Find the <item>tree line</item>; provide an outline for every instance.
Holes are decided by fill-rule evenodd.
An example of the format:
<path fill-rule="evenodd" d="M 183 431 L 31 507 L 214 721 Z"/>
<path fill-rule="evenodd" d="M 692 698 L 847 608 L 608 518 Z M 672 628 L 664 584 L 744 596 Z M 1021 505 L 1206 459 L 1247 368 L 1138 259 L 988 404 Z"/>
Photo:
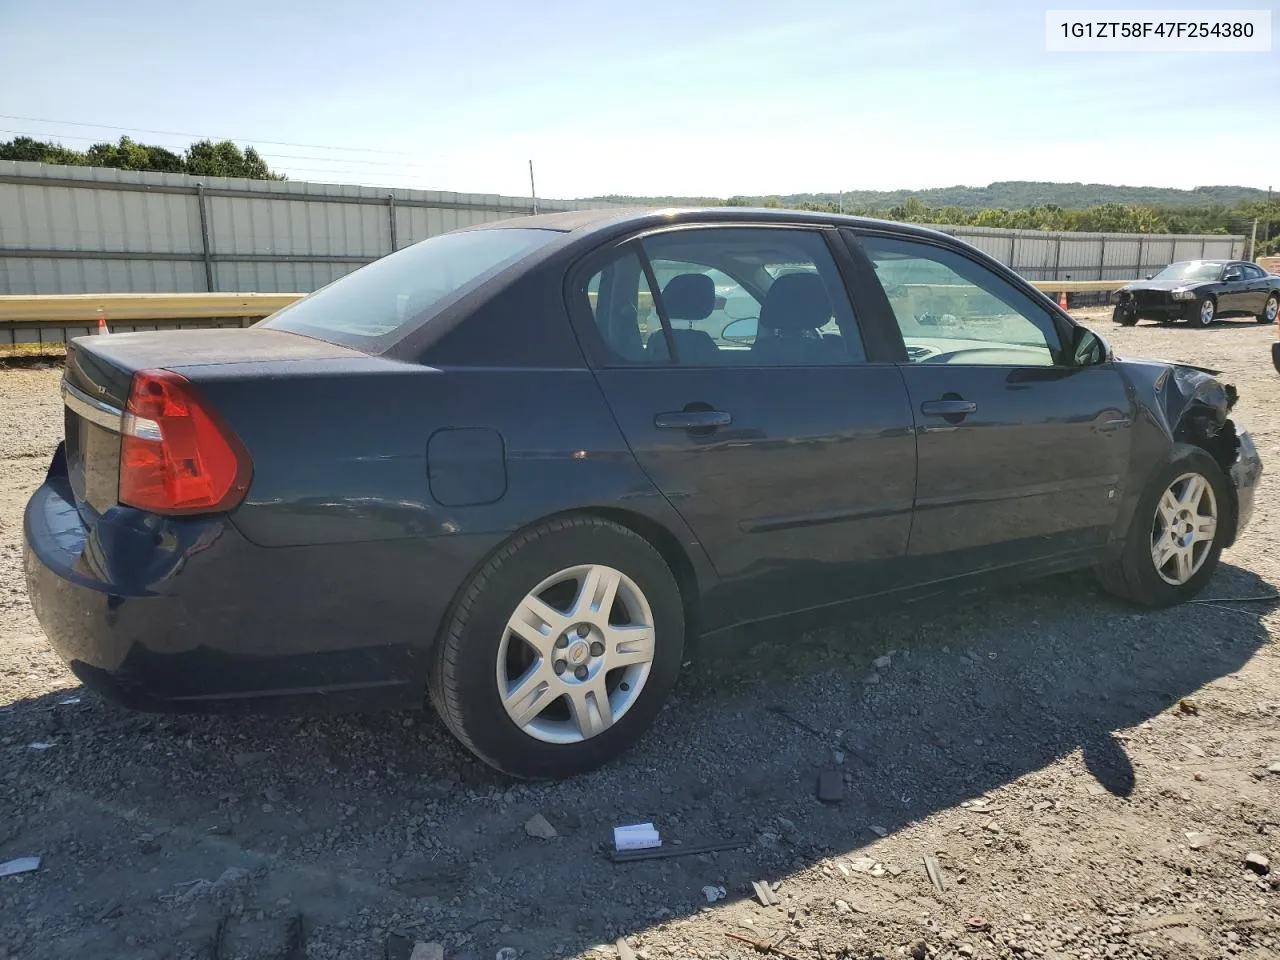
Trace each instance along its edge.
<path fill-rule="evenodd" d="M 182 173 L 197 176 L 235 177 L 262 180 L 286 180 L 285 175 L 273 172 L 252 146 L 242 149 L 230 140 L 215 142 L 206 139 L 193 143 L 180 154 L 159 146 L 139 143 L 124 135 L 117 143 L 105 142 L 95 144 L 84 151 L 77 151 L 57 143 L 42 141 L 27 137 L 17 137 L 9 141 L 0 141 L 0 160 L 28 161 L 77 166 L 103 167 L 139 171 Z"/>
<path fill-rule="evenodd" d="M 1198 208 L 1164 208 L 1111 202 L 1075 209 L 1046 204 L 1020 209 L 993 208 L 967 209 L 956 206 L 930 207 L 915 197 L 887 208 L 812 201 L 789 204 L 778 196 L 759 199 L 734 197 L 725 202 L 730 206 L 787 207 L 828 212 L 842 211 L 848 214 L 921 224 L 1061 231 L 1165 234 L 1241 234 L 1251 236 L 1257 220 L 1257 255 L 1269 255 L 1280 252 L 1280 199 L 1244 202 L 1230 207 L 1219 204 Z"/>

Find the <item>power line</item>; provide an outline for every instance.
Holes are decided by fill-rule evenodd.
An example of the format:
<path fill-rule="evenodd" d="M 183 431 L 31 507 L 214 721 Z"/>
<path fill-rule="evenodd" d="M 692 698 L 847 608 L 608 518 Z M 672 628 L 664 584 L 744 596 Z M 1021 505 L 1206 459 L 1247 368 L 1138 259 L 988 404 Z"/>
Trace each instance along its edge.
<path fill-rule="evenodd" d="M 131 127 L 123 127 L 104 124 L 0 114 L 0 119 L 15 121 L 30 122 L 114 130 L 124 132 L 146 133 L 169 136 L 191 137 L 200 139 L 236 140 L 249 143 L 260 143 L 273 145 L 353 152 L 367 152 L 413 156 L 412 152 L 388 150 L 379 148 L 357 148 L 305 143 L 278 141 L 246 137 L 211 137 L 207 134 L 202 134 Z"/>

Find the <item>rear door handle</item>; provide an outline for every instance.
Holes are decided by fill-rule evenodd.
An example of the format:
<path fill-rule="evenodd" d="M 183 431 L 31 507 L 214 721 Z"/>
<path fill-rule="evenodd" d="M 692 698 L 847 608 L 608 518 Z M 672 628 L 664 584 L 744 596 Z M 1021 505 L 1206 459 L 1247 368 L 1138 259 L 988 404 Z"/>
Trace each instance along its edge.
<path fill-rule="evenodd" d="M 958 399 L 947 399 L 943 400 L 926 401 L 921 404 L 921 413 L 925 415 L 946 417 L 955 416 L 964 416 L 976 412 L 978 406 L 975 402 Z"/>
<path fill-rule="evenodd" d="M 665 429 L 684 430 L 711 429 L 730 425 L 733 417 L 728 413 L 715 410 L 688 410 L 656 414 L 654 420 L 655 427 Z"/>

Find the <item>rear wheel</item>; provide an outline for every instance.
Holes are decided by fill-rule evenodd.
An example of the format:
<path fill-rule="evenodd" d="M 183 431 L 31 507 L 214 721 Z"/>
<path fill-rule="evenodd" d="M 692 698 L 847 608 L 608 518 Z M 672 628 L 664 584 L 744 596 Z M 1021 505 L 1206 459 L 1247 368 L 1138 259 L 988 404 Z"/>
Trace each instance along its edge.
<path fill-rule="evenodd" d="M 530 779 L 566 777 L 592 769 L 624 752 L 647 730 L 676 680 L 683 651 L 684 620 L 681 593 L 665 561 L 647 541 L 626 528 L 600 518 L 585 516 L 549 521 L 517 537 L 486 564 L 463 590 L 439 647 L 429 689 L 432 702 L 450 730 L 479 758 L 511 776 Z"/>
<path fill-rule="evenodd" d="M 1266 301 L 1262 313 L 1258 315 L 1257 319 L 1259 323 L 1275 323 L 1280 315 L 1280 293 L 1272 293 Z"/>
<path fill-rule="evenodd" d="M 1186 601 L 1197 595 L 1212 576 L 1232 521 L 1229 481 L 1215 460 L 1202 449 L 1180 444 L 1174 457 L 1153 476 L 1138 503 L 1120 558 L 1098 569 L 1099 580 L 1107 591 L 1143 606 L 1162 607 Z"/>

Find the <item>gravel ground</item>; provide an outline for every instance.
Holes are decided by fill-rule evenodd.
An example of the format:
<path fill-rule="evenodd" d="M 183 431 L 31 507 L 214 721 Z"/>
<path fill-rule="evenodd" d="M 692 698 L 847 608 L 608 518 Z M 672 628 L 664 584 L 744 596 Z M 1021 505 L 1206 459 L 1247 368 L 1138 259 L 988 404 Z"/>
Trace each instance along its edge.
<path fill-rule="evenodd" d="M 843 623 L 797 637 L 780 629 L 713 654 L 686 676 L 653 733 L 619 764 L 566 784 L 515 787 L 464 755 L 429 712 L 293 720 L 146 716 L 120 711 L 82 690 L 45 644 L 25 598 L 20 548 L 21 511 L 61 432 L 57 369 L 0 368 L 0 861 L 39 855 L 38 871 L 0 878 L 0 958 L 407 958 L 417 941 L 443 944 L 447 958 L 571 957 L 736 958 L 754 955 L 748 940 L 772 940 L 796 960 L 854 957 L 1276 957 L 1280 952 L 1280 878 L 1245 863 L 1251 853 L 1280 862 L 1280 765 L 1280 677 L 1274 604 L 1202 604 L 1145 614 L 1105 599 L 1084 575 Z M 1280 408 L 1265 328 L 1233 322 L 1211 330 L 1114 327 L 1091 315 L 1120 352 L 1185 360 L 1224 369 L 1241 392 L 1240 410 L 1269 464 L 1253 525 L 1222 565 L 1206 597 L 1250 597 L 1275 591 Z M 739 850 L 616 866 L 604 856 L 612 825 L 652 820 L 670 844 L 744 838 Z M 832 765 L 844 771 L 845 801 L 825 807 L 814 798 L 816 772 Z M 778 905 L 757 903 L 750 881 L 775 883 Z M 559 835 L 541 840 L 524 826 L 541 813 Z M 935 858 L 941 889 L 927 876 L 924 857 Z"/>

